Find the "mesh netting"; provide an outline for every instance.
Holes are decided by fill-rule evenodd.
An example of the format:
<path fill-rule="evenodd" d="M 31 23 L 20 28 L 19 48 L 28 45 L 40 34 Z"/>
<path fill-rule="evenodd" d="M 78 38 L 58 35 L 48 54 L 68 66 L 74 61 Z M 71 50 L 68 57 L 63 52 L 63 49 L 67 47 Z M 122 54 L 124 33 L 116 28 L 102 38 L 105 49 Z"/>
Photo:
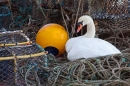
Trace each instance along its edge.
<path fill-rule="evenodd" d="M 13 60 L 2 60 L 4 61 L 0 61 L 0 85 L 1 85 L 7 86 L 5 85 L 9 86 L 7 85 L 9 84 L 13 86 L 15 84 L 11 82 L 13 81 L 11 80 L 14 80 L 14 64 Z M 12 52 L 11 54 L 8 50 L 3 49 L 5 50 L 1 49 L 0 50 L 0 57 L 4 57 L 3 58 L 8 56 L 12 56 Z"/>
<path fill-rule="evenodd" d="M 4 28 L 9 28 L 9 26 L 11 23 L 12 22 L 10 9 L 6 6 L 0 6 L 0 31 L 4 31 Z"/>
<path fill-rule="evenodd" d="M 54 85 L 58 86 L 62 84 L 64 86 L 68 85 L 75 86 L 80 85 L 87 86 L 85 85 L 95 86 L 99 85 L 100 86 L 115 86 L 119 85 L 124 86 L 128 86 L 130 75 L 129 69 L 130 71 L 130 64 L 129 66 L 130 61 L 129 56 L 130 58 L 130 54 L 128 53 L 123 53 L 119 55 L 113 55 L 102 57 L 95 58 L 83 59 L 77 60 L 75 61 L 62 64 L 63 65 L 59 64 L 55 65 L 54 70 L 53 68 L 52 75 L 48 78 L 49 82 L 48 85 Z M 57 66 L 58 65 L 60 66 Z"/>
<path fill-rule="evenodd" d="M 16 46 L 10 47 L 0 48 L 0 70 L 1 68 L 0 73 L 0 85 L 7 86 L 13 86 L 17 85 L 17 86 L 34 85 L 35 83 L 35 86 L 39 83 L 38 82 L 42 84 L 46 84 L 45 83 L 47 80 L 47 75 L 46 78 L 42 76 L 45 76 L 41 74 L 44 72 L 46 72 L 47 71 L 43 68 L 46 67 L 47 63 L 47 61 L 46 63 L 47 56 L 45 60 L 45 54 L 43 49 L 39 47 L 39 45 L 34 44 L 32 45 Z"/>
<path fill-rule="evenodd" d="M 106 12 L 109 14 L 119 14 L 117 15 L 122 14 L 128 14 L 128 7 L 129 3 L 128 5 L 128 0 L 106 0 Z"/>
<path fill-rule="evenodd" d="M 97 0 L 92 0 L 90 4 L 93 6 L 91 8 L 90 6 L 91 12 L 91 13 L 94 19 L 96 18 L 97 19 L 109 19 L 122 18 L 126 18 L 130 17 L 129 12 L 130 12 L 129 9 L 130 11 L 129 4 L 130 6 L 130 1 L 128 0 L 103 0 L 95 1 Z"/>
<path fill-rule="evenodd" d="M 12 46 L 19 45 L 23 45 L 31 43 L 29 38 L 24 34 L 23 35 L 22 31 L 8 31 L 4 32 L 1 32 L 0 35 L 0 46 Z"/>
<path fill-rule="evenodd" d="M 129 21 L 130 19 L 129 18 L 127 19 L 123 19 L 109 20 L 111 19 L 103 20 L 95 20 L 97 23 L 96 27 L 97 31 L 97 34 L 99 38 L 109 41 L 111 43 L 121 50 L 123 50 L 130 47 L 130 42 L 129 38 L 130 40 L 130 36 L 129 34 L 130 30 Z"/>

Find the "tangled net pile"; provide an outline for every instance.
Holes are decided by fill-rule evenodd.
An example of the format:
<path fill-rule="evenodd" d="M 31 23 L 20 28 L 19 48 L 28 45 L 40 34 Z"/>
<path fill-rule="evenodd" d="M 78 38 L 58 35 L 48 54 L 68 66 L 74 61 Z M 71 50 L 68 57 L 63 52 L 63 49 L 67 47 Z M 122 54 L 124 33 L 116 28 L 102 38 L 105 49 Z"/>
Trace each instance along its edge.
<path fill-rule="evenodd" d="M 130 77 L 130 54 L 128 53 L 124 53 L 120 54 L 114 55 L 99 57 L 95 58 L 83 59 L 77 60 L 75 61 L 62 64 L 62 67 L 61 64 L 56 64 L 60 66 L 58 66 L 54 65 L 57 66 L 53 68 L 52 74 L 49 78 L 49 84 L 58 86 L 62 84 L 64 86 L 69 85 L 74 86 L 81 85 L 85 86 L 83 85 L 97 86 L 101 85 L 102 86 L 115 86 L 119 85 L 123 86 L 127 86 L 129 85 Z"/>
<path fill-rule="evenodd" d="M 19 56 L 23 55 L 28 54 L 27 57 L 35 56 L 35 58 L 31 58 L 17 59 L 17 63 L 13 62 L 6 62 L 1 64 L 9 63 L 10 67 L 8 68 L 17 68 L 14 73 L 13 70 L 9 69 L 9 74 L 5 71 L 2 75 L 7 74 L 7 81 L 6 78 L 0 75 L 0 82 L 4 84 L 9 81 L 10 85 L 26 86 L 24 85 L 42 86 L 46 85 L 47 86 L 64 86 L 68 85 L 73 86 L 81 85 L 84 86 L 88 85 L 93 86 L 128 86 L 130 81 L 130 67 L 130 38 L 130 34 L 129 36 L 130 31 L 129 26 L 130 28 L 130 0 L 71 0 L 1 0 L 0 3 L 0 50 L 1 58 L 3 57 L 12 56 L 12 58 L 16 56 L 22 58 Z M 77 60 L 72 62 L 68 62 L 67 58 L 65 53 L 65 59 L 56 59 L 50 55 L 43 55 L 35 54 L 45 51 L 40 49 L 35 45 L 27 45 L 31 43 L 30 40 L 35 44 L 35 37 L 39 29 L 44 25 L 50 23 L 56 23 L 60 24 L 65 27 L 68 33 L 70 38 L 76 36 L 74 33 L 76 28 L 77 18 L 85 14 L 91 15 L 94 20 L 97 32 L 96 36 L 100 38 L 110 42 L 123 52 L 119 55 L 113 55 L 95 58 L 83 59 Z M 86 29 L 82 29 L 78 35 L 83 35 L 86 31 Z M 23 30 L 23 33 L 16 31 L 17 30 Z M 10 78 L 15 82 L 10 83 Z M 19 47 L 24 44 L 24 47 Z M 11 77 L 8 77 L 8 75 L 12 75 Z M 15 31 L 12 33 L 9 31 Z M 15 63 L 15 65 L 11 64 Z"/>

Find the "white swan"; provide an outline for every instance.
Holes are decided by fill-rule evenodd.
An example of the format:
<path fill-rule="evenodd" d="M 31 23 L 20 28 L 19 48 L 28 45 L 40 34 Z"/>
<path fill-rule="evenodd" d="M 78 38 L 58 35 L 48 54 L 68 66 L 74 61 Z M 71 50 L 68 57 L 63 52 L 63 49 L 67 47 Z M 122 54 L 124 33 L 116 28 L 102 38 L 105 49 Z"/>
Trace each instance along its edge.
<path fill-rule="evenodd" d="M 84 58 L 90 58 L 95 57 L 108 55 L 112 54 L 116 54 L 121 53 L 117 48 L 108 42 L 98 38 L 94 38 L 95 34 L 95 26 L 93 20 L 90 16 L 86 15 L 82 16 L 78 19 L 79 28 L 78 26 L 77 32 L 79 32 L 83 26 L 87 25 L 87 31 L 85 35 L 77 37 L 72 38 L 68 40 L 65 47 L 66 47 L 66 50 L 68 54 L 67 55 L 68 60 L 72 61 L 77 59 Z"/>

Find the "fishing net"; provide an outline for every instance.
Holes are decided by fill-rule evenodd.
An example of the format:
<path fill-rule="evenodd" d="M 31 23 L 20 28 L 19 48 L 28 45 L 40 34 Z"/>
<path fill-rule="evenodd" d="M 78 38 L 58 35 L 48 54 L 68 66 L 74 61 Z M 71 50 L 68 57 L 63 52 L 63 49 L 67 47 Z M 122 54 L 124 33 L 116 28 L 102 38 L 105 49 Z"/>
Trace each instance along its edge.
<path fill-rule="evenodd" d="M 14 74 L 15 76 L 14 71 L 14 65 L 13 60 L 1 60 L 0 63 L 0 85 L 6 85 L 11 84 L 9 85 L 14 85 L 14 83 L 12 83 L 12 80 L 14 80 Z M 0 49 L 0 57 L 4 57 L 3 58 L 7 56 L 12 56 L 12 54 L 6 50 Z"/>
<path fill-rule="evenodd" d="M 31 42 L 29 38 L 24 34 L 23 35 L 22 31 L 16 30 L 18 31 L 12 31 L 0 32 L 0 44 L 1 48 L 3 46 L 9 46 L 22 45 L 30 44 Z"/>
<path fill-rule="evenodd" d="M 97 28 L 96 26 L 97 32 L 98 37 L 107 41 L 108 41 L 114 45 L 121 50 L 123 50 L 130 47 L 130 39 L 129 41 L 130 37 L 129 32 L 130 32 L 129 25 L 129 19 L 130 21 L 129 17 L 128 19 L 124 19 L 110 20 L 95 20 L 97 23 Z"/>
<path fill-rule="evenodd" d="M 42 72 L 43 74 L 47 73 L 48 74 L 46 70 L 45 71 L 45 67 L 47 67 L 47 62 L 46 60 L 47 58 L 45 54 L 47 54 L 39 45 L 35 44 L 31 45 L 17 46 L 16 46 L 0 48 L 0 79 L 0 85 L 7 86 L 15 86 L 13 85 L 21 86 L 30 85 L 37 86 L 37 84 L 45 84 L 45 83 L 47 80 L 48 75 L 45 76 L 47 77 L 43 77 Z"/>
<path fill-rule="evenodd" d="M 122 14 L 128 14 L 128 7 L 129 3 L 128 5 L 128 0 L 107 0 L 106 3 L 106 12 L 109 14 L 119 14 L 117 15 Z"/>
<path fill-rule="evenodd" d="M 130 67 L 129 62 L 130 64 L 130 58 L 129 60 L 130 54 L 128 53 L 121 53 L 123 54 L 112 55 L 100 57 L 95 58 L 83 59 L 77 60 L 72 62 L 68 62 L 63 64 L 57 64 L 53 69 L 52 74 L 49 78 L 49 83 L 47 83 L 51 85 L 60 86 L 62 83 L 62 86 L 70 85 L 73 86 L 81 85 L 86 86 L 86 85 L 95 86 L 99 85 L 104 86 L 115 86 L 119 85 L 124 86 L 128 86 L 129 81 L 128 81 L 130 77 L 129 78 L 130 71 L 129 73 Z"/>
<path fill-rule="evenodd" d="M 97 19 L 108 19 L 123 18 L 129 18 L 130 17 L 129 12 L 130 14 L 130 7 L 129 9 L 130 1 L 128 0 L 103 0 L 95 1 L 97 0 L 93 0 L 90 2 L 91 8 L 90 6 L 91 13 L 94 19 L 96 18 Z"/>
<path fill-rule="evenodd" d="M 3 2 L 1 0 L 0 3 L 0 31 L 4 31 L 6 27 L 8 29 L 10 24 L 11 24 L 12 21 L 11 14 L 9 7 L 8 7 L 4 5 L 6 2 L 1 3 Z M 5 0 L 3 0 L 3 1 L 4 1 Z"/>

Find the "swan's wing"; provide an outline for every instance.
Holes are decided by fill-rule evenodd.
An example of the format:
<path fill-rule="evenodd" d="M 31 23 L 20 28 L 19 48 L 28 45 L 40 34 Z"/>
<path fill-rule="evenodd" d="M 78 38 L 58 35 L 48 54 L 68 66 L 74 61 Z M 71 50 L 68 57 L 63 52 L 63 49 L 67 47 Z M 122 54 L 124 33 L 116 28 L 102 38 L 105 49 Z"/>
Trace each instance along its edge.
<path fill-rule="evenodd" d="M 66 43 L 65 48 L 67 53 L 70 52 L 71 48 L 72 50 L 73 45 L 79 41 L 84 37 L 82 36 L 78 36 L 80 37 L 70 38 Z"/>
<path fill-rule="evenodd" d="M 69 60 L 73 60 L 81 58 L 89 58 L 91 57 L 104 56 L 106 55 L 119 53 L 121 52 L 114 46 L 108 42 L 101 39 L 95 38 L 84 38 L 82 39 L 81 39 L 75 42 L 71 45 L 71 50 L 69 50 L 68 55 L 69 56 L 67 56 Z"/>
<path fill-rule="evenodd" d="M 73 46 L 72 46 L 76 41 L 76 39 L 74 38 L 69 39 L 66 43 L 65 48 L 67 53 L 71 51 L 69 50 L 71 50 Z"/>
<path fill-rule="evenodd" d="M 83 38 L 81 39 L 79 40 L 81 41 L 77 41 L 77 45 L 78 44 L 77 46 L 82 46 L 90 49 L 95 49 L 97 51 L 101 51 L 107 54 L 111 53 L 110 54 L 120 53 L 120 52 L 115 46 L 108 42 L 104 40 L 97 38 Z"/>
<path fill-rule="evenodd" d="M 85 47 L 87 47 L 91 49 L 92 48 L 97 50 L 95 51 L 100 51 L 105 53 L 102 55 L 106 54 L 106 55 L 110 54 L 114 54 L 121 53 L 115 46 L 108 42 L 104 40 L 97 38 L 88 38 L 86 39 L 88 40 L 84 39 L 81 41 L 85 41 L 81 44 Z M 86 43 L 87 45 L 88 46 L 85 45 Z"/>
<path fill-rule="evenodd" d="M 103 53 L 101 54 L 105 53 L 101 51 L 99 51 L 98 52 L 96 47 L 92 47 L 90 48 L 89 46 L 87 47 L 82 46 L 78 47 L 80 46 L 77 47 L 77 45 L 73 45 L 73 47 L 69 53 L 67 55 L 68 60 L 72 61 L 77 59 L 84 58 L 91 58 L 101 56 L 100 54 Z M 75 46 L 76 48 L 74 48 Z"/>
<path fill-rule="evenodd" d="M 93 41 L 94 44 L 95 42 L 98 43 L 96 44 L 98 47 L 99 50 L 105 51 L 108 54 L 110 53 L 110 54 L 117 54 L 117 53 L 121 53 L 115 46 L 110 43 L 108 41 L 105 41 L 106 40 L 98 39 L 98 38 L 94 38 L 95 41 Z M 98 44 L 98 45 L 97 44 Z"/>

